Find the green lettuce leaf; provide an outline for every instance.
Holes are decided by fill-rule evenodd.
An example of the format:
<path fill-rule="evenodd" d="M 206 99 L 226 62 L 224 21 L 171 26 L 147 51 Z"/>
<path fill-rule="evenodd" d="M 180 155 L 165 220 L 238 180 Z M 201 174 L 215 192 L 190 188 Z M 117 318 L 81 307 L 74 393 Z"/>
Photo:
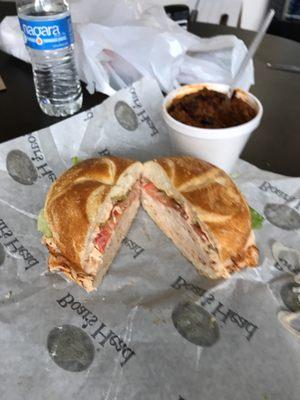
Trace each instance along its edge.
<path fill-rule="evenodd" d="M 42 209 L 38 215 L 37 226 L 38 231 L 42 233 L 44 235 L 48 237 L 52 237 L 53 236 L 51 231 L 49 227 L 46 219 L 44 215 L 44 209 Z"/>
<path fill-rule="evenodd" d="M 260 229 L 262 226 L 265 218 L 260 214 L 253 208 L 249 206 L 250 211 L 251 215 L 252 223 L 252 229 Z"/>
<path fill-rule="evenodd" d="M 81 159 L 77 156 L 75 156 L 71 158 L 72 164 L 74 166 L 81 162 L 83 160 Z"/>

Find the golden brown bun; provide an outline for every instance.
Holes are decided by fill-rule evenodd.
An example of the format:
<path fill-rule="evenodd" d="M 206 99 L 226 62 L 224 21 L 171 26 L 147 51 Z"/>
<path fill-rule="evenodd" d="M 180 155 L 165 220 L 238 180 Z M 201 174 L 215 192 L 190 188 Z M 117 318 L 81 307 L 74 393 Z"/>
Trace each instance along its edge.
<path fill-rule="evenodd" d="M 216 279 L 219 276 L 227 277 L 229 273 L 247 266 L 256 266 L 258 262 L 258 251 L 255 245 L 251 224 L 251 218 L 249 208 L 243 196 L 231 178 L 222 170 L 204 161 L 191 157 L 183 156 L 181 157 L 171 157 L 150 161 L 144 164 L 144 176 L 155 184 L 159 188 L 190 210 L 190 214 L 194 217 L 194 222 L 199 222 L 203 226 L 218 249 L 221 271 L 215 274 Z"/>
<path fill-rule="evenodd" d="M 64 272 L 79 283 L 77 278 L 87 275 L 91 281 L 89 266 L 85 264 L 91 235 L 95 228 L 108 219 L 112 208 L 114 197 L 126 195 L 140 175 L 142 166 L 138 161 L 109 156 L 85 160 L 68 170 L 57 179 L 51 187 L 47 196 L 44 211 L 45 217 L 53 234 L 53 239 L 44 238 L 51 255 L 49 259 L 49 268 L 53 270 L 57 269 Z"/>
<path fill-rule="evenodd" d="M 83 161 L 67 171 L 52 185 L 46 199 L 44 213 L 53 234 L 52 238 L 43 238 L 50 252 L 49 269 L 53 271 L 60 271 L 90 292 L 101 280 L 114 256 L 112 250 L 108 257 L 109 261 L 99 260 L 99 254 L 93 255 L 93 234 L 100 224 L 104 224 L 109 217 L 115 200 L 127 194 L 139 178 L 143 169 L 145 177 L 154 183 L 156 187 L 162 190 L 182 204 L 190 216 L 192 223 L 198 222 L 204 229 L 217 252 L 211 258 L 212 262 L 205 265 L 204 271 L 201 261 L 193 262 L 197 269 L 212 278 L 228 277 L 229 273 L 247 266 L 255 266 L 258 262 L 258 251 L 255 245 L 248 205 L 239 190 L 227 174 L 218 168 L 206 162 L 190 157 L 172 157 L 146 162 L 143 167 L 140 162 L 114 157 L 103 157 Z M 137 198 L 130 212 L 130 218 L 123 222 L 125 232 L 119 232 L 116 248 L 120 245 L 121 239 L 127 231 L 140 203 Z"/>

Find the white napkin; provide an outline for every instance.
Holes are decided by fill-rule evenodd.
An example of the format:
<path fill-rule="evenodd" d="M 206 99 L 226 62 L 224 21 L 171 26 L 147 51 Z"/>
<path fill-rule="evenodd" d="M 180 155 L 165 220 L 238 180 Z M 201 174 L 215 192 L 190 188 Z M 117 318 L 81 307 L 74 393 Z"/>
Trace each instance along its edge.
<path fill-rule="evenodd" d="M 71 4 L 71 13 L 73 21 L 76 41 L 75 48 L 80 79 L 87 83 L 88 92 L 92 93 L 96 90 L 110 95 L 121 88 L 125 87 L 144 76 L 153 76 L 158 82 L 162 90 L 168 92 L 182 83 L 207 82 L 229 83 L 238 67 L 246 51 L 244 43 L 232 35 L 219 36 L 209 39 L 200 38 L 186 31 L 167 17 L 162 6 L 152 6 L 151 1 L 127 0 L 110 0 L 109 4 L 104 0 L 79 0 Z M 17 17 L 6 17 L 0 25 L 0 49 L 29 63 L 29 58 L 18 23 Z M 237 86 L 247 90 L 254 82 L 253 66 L 251 62 Z"/>

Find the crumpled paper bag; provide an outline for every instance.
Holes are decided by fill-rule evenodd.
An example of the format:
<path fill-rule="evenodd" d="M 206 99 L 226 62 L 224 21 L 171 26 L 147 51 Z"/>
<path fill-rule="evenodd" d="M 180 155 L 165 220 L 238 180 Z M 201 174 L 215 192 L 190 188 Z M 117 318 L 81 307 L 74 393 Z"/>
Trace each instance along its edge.
<path fill-rule="evenodd" d="M 142 77 L 155 77 L 162 90 L 168 92 L 184 83 L 207 82 L 230 83 L 246 51 L 244 43 L 232 35 L 219 36 L 209 39 L 200 38 L 188 32 L 167 17 L 162 6 L 153 5 L 150 1 L 141 2 L 137 0 L 125 1 L 110 0 L 109 4 L 103 0 L 98 1 L 92 0 L 88 2 L 81 0 L 71 5 L 71 12 L 74 25 L 77 63 L 80 77 L 87 85 L 88 92 L 98 91 L 111 95 L 120 89 L 128 86 Z M 0 25 L 0 48 L 8 53 L 29 62 L 29 57 L 24 44 L 17 17 L 6 17 Z M 253 68 L 252 62 L 246 70 L 237 86 L 247 90 L 254 83 Z"/>

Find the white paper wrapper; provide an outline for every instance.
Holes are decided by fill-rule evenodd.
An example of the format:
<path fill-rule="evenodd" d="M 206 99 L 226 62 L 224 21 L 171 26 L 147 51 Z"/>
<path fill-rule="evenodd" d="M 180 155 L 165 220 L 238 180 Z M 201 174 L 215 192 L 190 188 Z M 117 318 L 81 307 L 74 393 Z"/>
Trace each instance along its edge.
<path fill-rule="evenodd" d="M 162 6 L 153 5 L 153 1 L 125 0 L 89 0 L 80 0 L 71 4 L 72 19 L 74 23 L 75 43 L 75 49 L 79 74 L 81 79 L 85 82 L 90 93 L 98 91 L 111 95 L 116 91 L 129 85 L 143 77 L 154 77 L 165 92 L 169 92 L 181 83 L 209 82 L 230 83 L 240 64 L 247 50 L 243 42 L 232 35 L 224 35 L 206 39 L 200 38 L 190 33 L 168 18 Z M 0 48 L 4 51 L 29 63 L 29 56 L 26 50 L 17 17 L 6 17 L 0 25 Z M 247 90 L 254 82 L 253 65 L 250 63 L 237 86 Z"/>
<path fill-rule="evenodd" d="M 285 329 L 276 316 L 280 310 L 295 311 L 297 300 L 287 285 L 293 284 L 293 277 L 300 269 L 298 254 L 299 241 L 300 179 L 285 177 L 263 171 L 243 161 L 236 163 L 237 184 L 245 195 L 250 205 L 266 216 L 263 228 L 255 233 L 262 258 L 260 267 L 235 274 L 227 281 L 211 281 L 200 276 L 191 265 L 159 230 L 146 214 L 141 210 L 100 288 L 91 294 L 58 275 L 47 273 L 47 252 L 40 242 L 41 236 L 36 230 L 36 219 L 52 180 L 71 165 L 71 156 L 85 157 L 108 153 L 136 157 L 142 160 L 168 154 L 170 150 L 166 130 L 159 111 L 162 98 L 157 84 L 153 80 L 144 79 L 92 109 L 48 128 L 0 145 L 0 315 L 1 363 L 0 370 L 1 398 L 13 400 L 71 399 L 75 400 L 172 399 L 176 400 L 255 399 L 299 399 L 300 347 L 297 337 Z"/>

